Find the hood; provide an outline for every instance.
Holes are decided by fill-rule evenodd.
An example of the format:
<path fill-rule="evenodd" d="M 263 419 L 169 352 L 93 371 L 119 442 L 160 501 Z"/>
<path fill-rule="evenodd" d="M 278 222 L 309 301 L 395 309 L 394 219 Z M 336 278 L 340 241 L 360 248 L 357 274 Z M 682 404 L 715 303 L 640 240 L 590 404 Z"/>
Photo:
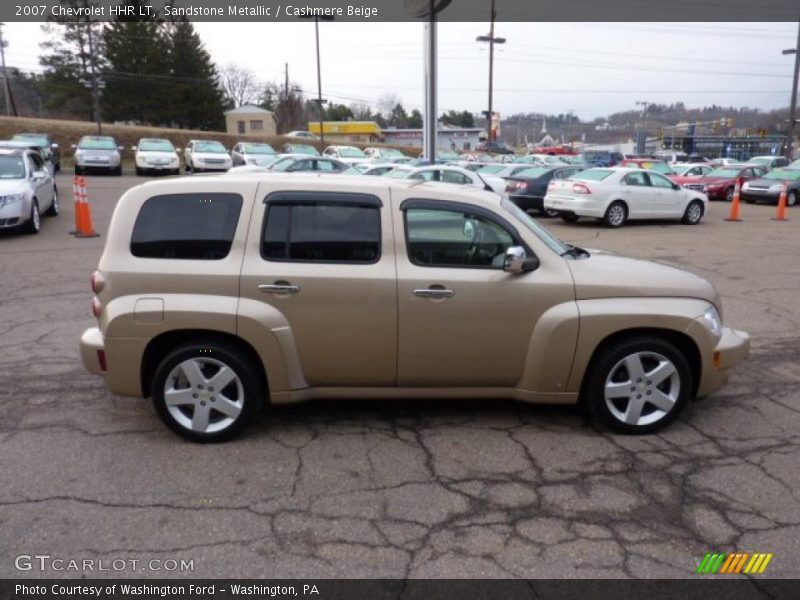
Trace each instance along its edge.
<path fill-rule="evenodd" d="M 28 181 L 24 179 L 10 179 L 6 180 L 0 180 L 0 196 L 23 194 L 30 190 L 30 185 Z"/>
<path fill-rule="evenodd" d="M 588 259 L 567 261 L 575 282 L 577 300 L 620 297 L 680 297 L 706 300 L 719 308 L 719 297 L 711 282 L 689 272 L 660 263 L 618 256 L 600 251 L 591 251 L 591 255 Z"/>
<path fill-rule="evenodd" d="M 231 159 L 230 155 L 226 152 L 203 152 L 193 151 L 191 156 L 198 158 L 223 159 Z"/>
<path fill-rule="evenodd" d="M 167 158 L 171 159 L 177 157 L 177 153 L 174 151 L 137 151 L 136 154 L 138 157 L 145 158 Z"/>

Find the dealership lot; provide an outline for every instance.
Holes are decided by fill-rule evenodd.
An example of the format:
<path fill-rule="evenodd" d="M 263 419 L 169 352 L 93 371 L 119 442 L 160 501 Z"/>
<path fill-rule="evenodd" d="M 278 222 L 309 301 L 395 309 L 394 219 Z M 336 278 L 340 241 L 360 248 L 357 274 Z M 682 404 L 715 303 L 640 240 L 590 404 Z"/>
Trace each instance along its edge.
<path fill-rule="evenodd" d="M 200 446 L 181 441 L 158 422 L 149 402 L 109 396 L 100 380 L 83 371 L 76 346 L 81 332 L 91 324 L 89 279 L 102 250 L 105 237 L 77 240 L 67 234 L 73 224 L 69 175 L 59 175 L 63 214 L 43 220 L 40 235 L 0 234 L 1 309 L 0 468 L 0 577 L 42 574 L 16 571 L 13 558 L 21 554 L 47 554 L 65 559 L 193 560 L 193 575 L 203 577 L 690 577 L 707 551 L 774 552 L 768 574 L 789 577 L 800 569 L 800 366 L 800 265 L 800 211 L 789 210 L 789 222 L 773 222 L 775 207 L 742 205 L 742 223 L 726 223 L 727 203 L 714 202 L 699 227 L 637 221 L 620 230 L 605 229 L 596 222 L 547 222 L 558 235 L 574 244 L 672 263 L 711 279 L 723 297 L 726 324 L 751 332 L 754 351 L 723 392 L 691 406 L 677 423 L 659 435 L 637 438 L 612 435 L 587 423 L 576 409 L 490 402 L 345 402 L 279 407 L 264 415 L 241 440 L 226 445 Z M 86 177 L 97 231 L 104 233 L 119 195 L 143 177 Z M 164 572 L 129 570 L 114 575 L 160 576 Z M 46 571 L 46 575 L 80 576 L 79 572 Z"/>

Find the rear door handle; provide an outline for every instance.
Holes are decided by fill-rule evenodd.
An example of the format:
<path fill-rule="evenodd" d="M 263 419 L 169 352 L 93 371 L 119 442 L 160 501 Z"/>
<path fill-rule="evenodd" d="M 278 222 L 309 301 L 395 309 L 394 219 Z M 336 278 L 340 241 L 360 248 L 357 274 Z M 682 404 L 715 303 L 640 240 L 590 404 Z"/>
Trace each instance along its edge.
<path fill-rule="evenodd" d="M 424 298 L 431 298 L 435 299 L 452 297 L 456 294 L 453 290 L 441 288 L 419 288 L 412 291 L 413 295 Z"/>
<path fill-rule="evenodd" d="M 259 290 L 264 293 L 281 294 L 294 294 L 298 293 L 300 289 L 299 286 L 281 282 L 277 282 L 274 284 L 263 284 L 258 286 Z"/>

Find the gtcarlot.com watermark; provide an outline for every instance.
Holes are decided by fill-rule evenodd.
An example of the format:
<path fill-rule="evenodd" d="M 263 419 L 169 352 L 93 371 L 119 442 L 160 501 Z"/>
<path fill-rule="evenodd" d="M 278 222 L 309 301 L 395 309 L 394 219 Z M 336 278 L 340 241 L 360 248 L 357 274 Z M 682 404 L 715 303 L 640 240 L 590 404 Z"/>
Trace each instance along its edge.
<path fill-rule="evenodd" d="M 194 559 L 142 559 L 119 558 L 113 559 L 91 558 L 74 558 L 56 557 L 46 554 L 21 554 L 15 557 L 14 564 L 15 568 L 20 571 L 57 572 L 139 572 L 147 571 L 156 572 L 194 572 Z"/>

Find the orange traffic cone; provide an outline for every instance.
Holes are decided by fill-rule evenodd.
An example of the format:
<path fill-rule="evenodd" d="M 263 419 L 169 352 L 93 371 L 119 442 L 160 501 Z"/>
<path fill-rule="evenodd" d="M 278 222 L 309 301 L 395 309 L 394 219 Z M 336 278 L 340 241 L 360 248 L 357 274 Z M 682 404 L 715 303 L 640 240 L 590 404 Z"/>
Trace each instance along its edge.
<path fill-rule="evenodd" d="M 777 212 L 776 217 L 771 220 L 784 221 L 788 220 L 785 216 L 787 203 L 788 183 L 784 181 L 781 191 L 777 207 Z"/>
<path fill-rule="evenodd" d="M 82 176 L 77 178 L 78 200 L 75 205 L 76 213 L 76 231 L 75 236 L 79 238 L 88 238 L 100 236 L 95 231 L 92 224 L 91 209 L 88 199 L 85 180 Z"/>
<path fill-rule="evenodd" d="M 739 218 L 740 202 L 741 178 L 737 178 L 730 210 L 729 217 L 724 220 L 734 222 L 739 222 L 743 220 Z"/>

